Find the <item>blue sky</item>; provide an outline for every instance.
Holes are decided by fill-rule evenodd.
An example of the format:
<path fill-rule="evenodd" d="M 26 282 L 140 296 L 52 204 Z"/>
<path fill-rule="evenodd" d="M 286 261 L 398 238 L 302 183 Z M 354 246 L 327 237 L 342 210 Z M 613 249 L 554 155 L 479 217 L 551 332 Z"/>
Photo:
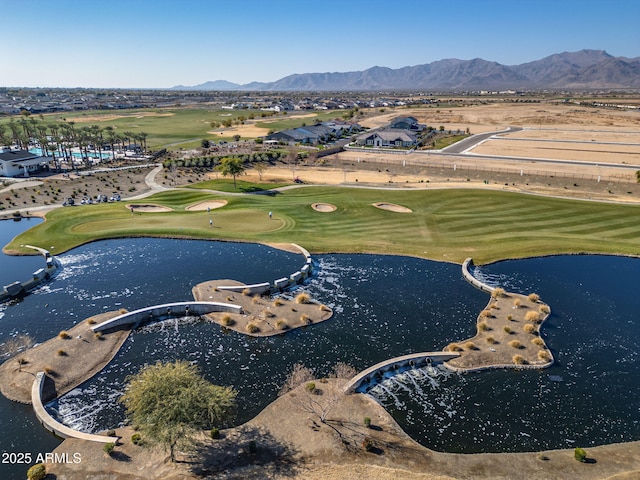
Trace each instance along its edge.
<path fill-rule="evenodd" d="M 478 57 L 508 65 L 524 63 L 556 53 L 586 49 L 602 49 L 615 56 L 640 57 L 640 0 L 439 0 L 415 0 L 408 2 L 379 0 L 0 0 L 2 27 L 0 86 L 15 86 L 159 88 L 180 84 L 191 85 L 221 79 L 239 83 L 276 80 L 292 73 L 327 72 L 363 70 L 376 65 L 395 68 L 426 63 L 446 58 L 472 59 Z"/>

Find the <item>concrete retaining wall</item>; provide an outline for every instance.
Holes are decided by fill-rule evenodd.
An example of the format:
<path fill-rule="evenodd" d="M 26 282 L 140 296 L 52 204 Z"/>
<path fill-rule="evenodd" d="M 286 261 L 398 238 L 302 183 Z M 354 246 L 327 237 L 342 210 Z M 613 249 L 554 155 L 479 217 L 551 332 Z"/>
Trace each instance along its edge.
<path fill-rule="evenodd" d="M 492 293 L 495 287 L 491 287 L 483 283 L 477 279 L 470 273 L 469 269 L 473 264 L 472 258 L 466 258 L 462 265 L 462 273 L 464 278 L 471 284 L 477 288 L 488 293 Z"/>
<path fill-rule="evenodd" d="M 169 315 L 177 316 L 198 315 L 202 315 L 214 312 L 226 312 L 239 314 L 242 313 L 242 308 L 238 305 L 216 302 L 193 302 L 179 302 L 152 306 L 126 313 L 91 327 L 93 332 L 97 332 L 118 327 L 124 325 L 133 325 L 147 321 L 155 317 L 161 317 Z"/>
<path fill-rule="evenodd" d="M 351 379 L 344 387 L 344 393 L 349 394 L 353 393 L 363 384 L 374 380 L 378 372 L 386 372 L 386 371 L 409 367 L 420 367 L 432 363 L 441 363 L 460 356 L 458 352 L 425 352 L 421 353 L 411 354 L 393 358 L 379 363 L 363 371 Z"/>
<path fill-rule="evenodd" d="M 77 431 L 57 421 L 48 413 L 43 404 L 41 397 L 45 379 L 46 379 L 44 372 L 38 372 L 32 386 L 31 397 L 34 413 L 43 427 L 57 436 L 63 438 L 77 438 L 83 440 L 104 443 L 117 443 L 121 437 L 105 436 L 85 433 Z"/>
<path fill-rule="evenodd" d="M 0 291 L 0 303 L 16 297 L 22 296 L 42 283 L 50 279 L 55 273 L 60 264 L 55 258 L 51 256 L 49 251 L 41 248 L 28 245 L 24 245 L 25 247 L 37 250 L 42 254 L 46 261 L 46 267 L 40 269 L 33 273 L 31 278 L 22 282 L 17 281 L 5 286 Z"/>
<path fill-rule="evenodd" d="M 243 292 L 248 289 L 249 294 L 253 295 L 257 294 L 260 295 L 267 292 L 271 290 L 271 284 L 267 282 L 263 283 L 249 285 L 227 286 L 218 286 L 217 289 L 220 290 L 238 292 Z"/>

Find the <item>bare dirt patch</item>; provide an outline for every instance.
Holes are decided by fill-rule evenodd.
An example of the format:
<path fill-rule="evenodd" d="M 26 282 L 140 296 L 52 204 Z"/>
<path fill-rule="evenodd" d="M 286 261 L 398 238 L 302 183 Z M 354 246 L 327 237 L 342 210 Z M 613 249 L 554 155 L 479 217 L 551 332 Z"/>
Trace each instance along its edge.
<path fill-rule="evenodd" d="M 382 202 L 371 204 L 377 208 L 398 213 L 412 213 L 412 210 L 406 207 L 399 205 L 391 203 Z"/>
<path fill-rule="evenodd" d="M 147 112 L 142 113 L 122 114 L 87 115 L 84 115 L 73 118 L 73 121 L 79 123 L 98 122 L 115 120 L 123 118 L 133 118 L 156 117 L 161 117 L 174 116 L 174 113 L 167 113 Z"/>
<path fill-rule="evenodd" d="M 205 201 L 194 204 L 187 207 L 186 206 L 186 210 L 191 211 L 202 211 L 220 208 L 226 206 L 228 202 L 225 200 L 214 200 L 212 201 Z"/>
<path fill-rule="evenodd" d="M 335 211 L 337 208 L 336 206 L 331 204 L 325 203 L 314 203 L 310 206 L 316 211 L 326 213 Z"/>
<path fill-rule="evenodd" d="M 173 211 L 174 210 L 169 207 L 153 204 L 127 204 L 126 206 L 133 211 L 139 212 L 150 213 L 157 213 Z"/>

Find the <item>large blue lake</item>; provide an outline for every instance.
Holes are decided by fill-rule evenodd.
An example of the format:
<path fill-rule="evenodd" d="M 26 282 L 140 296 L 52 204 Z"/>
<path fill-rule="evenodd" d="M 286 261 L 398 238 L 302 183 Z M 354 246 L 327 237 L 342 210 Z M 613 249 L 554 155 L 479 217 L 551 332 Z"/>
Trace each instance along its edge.
<path fill-rule="evenodd" d="M 390 378 L 370 392 L 418 442 L 433 449 L 454 452 L 524 451 L 594 445 L 640 439 L 640 361 L 638 353 L 640 297 L 636 293 L 640 271 L 640 259 L 604 256 L 559 256 L 497 263 L 477 270 L 477 275 L 508 290 L 524 293 L 537 292 L 553 311 L 542 332 L 558 363 L 543 371 L 490 371 L 473 374 L 452 374 L 438 368 L 418 370 Z M 166 320 L 135 331 L 106 370 L 50 406 L 69 425 L 90 432 L 121 425 L 125 417 L 117 401 L 125 378 L 145 363 L 180 358 L 196 362 L 211 382 L 234 386 L 239 392 L 237 422 L 247 421 L 273 400 L 295 362 L 302 362 L 323 376 L 340 360 L 360 370 L 388 358 L 408 353 L 442 349 L 447 343 L 472 336 L 476 317 L 489 298 L 463 281 L 459 266 L 405 257 L 373 255 L 317 255 L 315 276 L 302 287 L 335 311 L 334 318 L 321 324 L 269 338 L 251 338 L 196 320 Z M 124 239 L 92 243 L 58 256 L 64 266 L 56 278 L 15 305 L 0 305 L 0 343 L 9 336 L 25 332 L 41 342 L 95 313 L 120 308 L 133 309 L 159 303 L 192 299 L 191 286 L 208 279 L 229 278 L 249 283 L 275 280 L 300 268 L 304 257 L 255 244 L 156 239 Z M 50 451 L 58 442 L 37 424 L 29 406 L 18 405 L 0 397 L 0 451 Z"/>

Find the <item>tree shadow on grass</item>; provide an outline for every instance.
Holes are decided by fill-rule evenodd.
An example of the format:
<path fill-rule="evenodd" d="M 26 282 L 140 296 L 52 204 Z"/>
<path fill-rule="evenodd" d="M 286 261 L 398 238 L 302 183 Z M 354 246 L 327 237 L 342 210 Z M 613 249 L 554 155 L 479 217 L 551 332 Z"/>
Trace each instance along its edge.
<path fill-rule="evenodd" d="M 298 472 L 295 459 L 296 452 L 292 446 L 283 443 L 274 438 L 268 431 L 251 427 L 245 427 L 215 440 L 206 440 L 200 442 L 190 460 L 192 473 L 201 477 L 207 477 L 224 473 L 226 479 L 246 478 L 255 467 L 260 474 L 260 478 L 270 478 L 276 474 L 281 477 L 294 477 Z"/>

